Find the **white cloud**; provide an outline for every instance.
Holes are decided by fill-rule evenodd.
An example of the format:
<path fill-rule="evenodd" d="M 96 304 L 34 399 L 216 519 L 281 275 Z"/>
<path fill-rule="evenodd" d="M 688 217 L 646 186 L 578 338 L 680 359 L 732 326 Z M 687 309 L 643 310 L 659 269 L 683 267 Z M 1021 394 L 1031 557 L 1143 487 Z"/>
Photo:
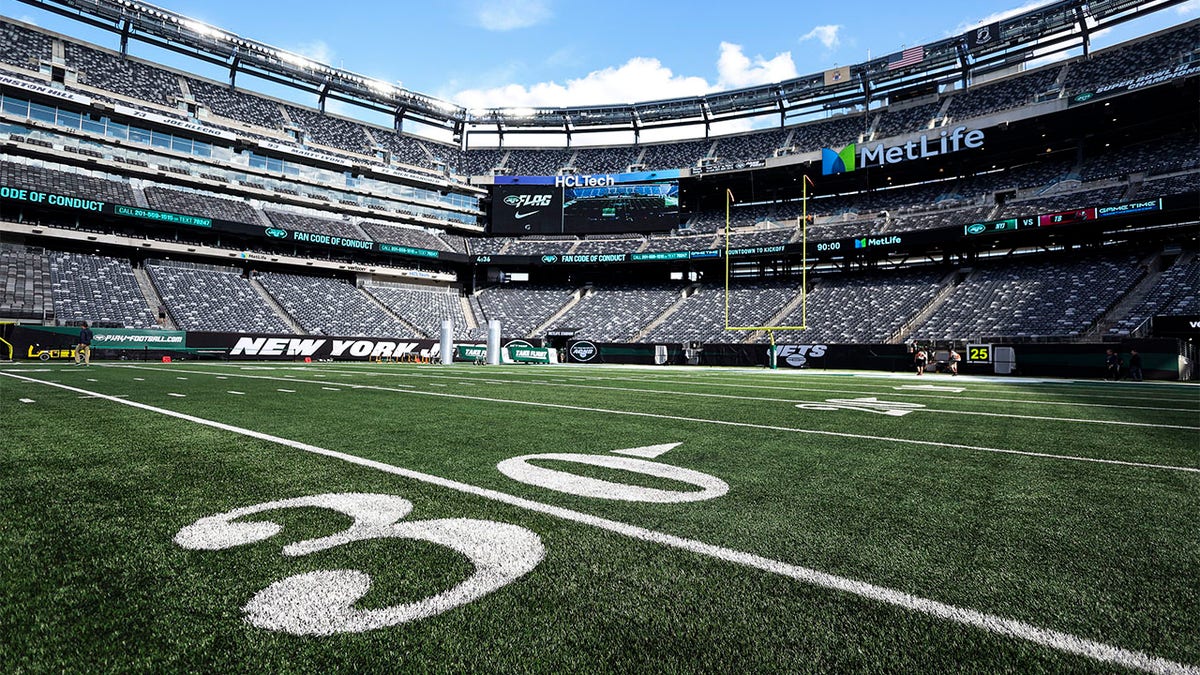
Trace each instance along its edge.
<path fill-rule="evenodd" d="M 841 25 L 820 25 L 815 27 L 807 33 L 798 39 L 802 42 L 812 39 L 816 39 L 827 49 L 833 49 L 840 45 L 839 31 L 844 27 Z"/>
<path fill-rule="evenodd" d="M 593 71 L 584 76 L 561 83 L 552 81 L 526 85 L 516 83 L 485 89 L 470 89 L 459 91 L 449 97 L 458 104 L 468 108 L 512 107 L 531 108 L 617 104 L 702 95 L 710 92 L 774 82 L 796 77 L 797 71 L 789 51 L 767 59 L 761 56 L 747 57 L 739 44 L 721 43 L 717 64 L 718 79 L 713 83 L 702 77 L 677 74 L 654 58 L 636 57 L 619 66 Z"/>
<path fill-rule="evenodd" d="M 502 32 L 530 27 L 546 21 L 552 14 L 548 0 L 470 0 L 468 7 L 476 25 L 486 30 Z"/>
<path fill-rule="evenodd" d="M 1200 0 L 1189 0 L 1175 7 L 1174 11 L 1178 14 L 1184 16 L 1200 13 Z"/>
<path fill-rule="evenodd" d="M 752 60 L 744 54 L 740 45 L 722 42 L 720 46 L 720 54 L 717 64 L 719 78 L 717 89 L 738 88 L 776 82 L 797 77 L 798 74 L 790 52 L 783 52 L 768 60 L 757 54 Z"/>
<path fill-rule="evenodd" d="M 488 89 L 472 89 L 459 92 L 453 96 L 455 102 L 468 108 L 501 107 L 551 107 L 625 103 L 703 94 L 712 88 L 703 78 L 677 75 L 655 58 L 635 57 L 620 66 L 594 71 L 581 78 L 567 80 L 565 84 L 550 81 L 527 86 L 515 83 Z"/>

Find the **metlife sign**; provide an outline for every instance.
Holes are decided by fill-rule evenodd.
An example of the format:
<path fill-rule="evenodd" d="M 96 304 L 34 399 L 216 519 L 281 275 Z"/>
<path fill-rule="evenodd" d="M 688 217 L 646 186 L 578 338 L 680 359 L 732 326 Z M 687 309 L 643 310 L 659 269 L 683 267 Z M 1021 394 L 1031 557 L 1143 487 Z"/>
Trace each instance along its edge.
<path fill-rule="evenodd" d="M 853 172 L 857 169 L 883 166 L 902 162 L 934 157 L 968 149 L 977 149 L 983 147 L 985 134 L 982 130 L 969 128 L 960 125 L 948 131 L 943 129 L 936 137 L 925 134 L 899 145 L 887 146 L 883 143 L 870 144 L 864 143 L 851 143 L 839 150 L 828 148 L 822 149 L 822 175 L 831 175 Z"/>
<path fill-rule="evenodd" d="M 491 211 L 492 232 L 499 234 L 554 234 L 563 232 L 562 215 L 562 188 L 550 185 L 498 185 L 493 189 Z"/>

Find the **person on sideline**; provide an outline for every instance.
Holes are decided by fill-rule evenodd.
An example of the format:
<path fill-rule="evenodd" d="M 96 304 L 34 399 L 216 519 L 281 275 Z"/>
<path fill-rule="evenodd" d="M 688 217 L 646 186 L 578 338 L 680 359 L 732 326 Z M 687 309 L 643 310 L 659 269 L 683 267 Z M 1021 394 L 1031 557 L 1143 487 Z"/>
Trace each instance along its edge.
<path fill-rule="evenodd" d="M 1142 358 L 1139 352 L 1135 349 L 1131 349 L 1130 353 L 1129 368 L 1129 374 L 1132 380 L 1139 382 L 1143 380 Z"/>
<path fill-rule="evenodd" d="M 81 363 L 86 366 L 90 366 L 90 362 L 91 344 L 94 336 L 86 321 L 81 328 L 76 347 L 75 365 L 80 365 Z"/>
<path fill-rule="evenodd" d="M 958 373 L 958 368 L 961 360 L 961 356 L 952 346 L 949 351 L 949 369 L 952 376 L 956 376 Z"/>
<path fill-rule="evenodd" d="M 915 360 L 916 374 L 919 376 L 923 374 L 925 370 L 928 360 L 927 352 L 919 346 L 915 355 Z"/>
<path fill-rule="evenodd" d="M 1107 371 L 1107 375 L 1106 379 L 1110 381 L 1116 381 L 1120 378 L 1121 359 L 1112 348 L 1106 350 L 1106 357 L 1105 362 Z"/>

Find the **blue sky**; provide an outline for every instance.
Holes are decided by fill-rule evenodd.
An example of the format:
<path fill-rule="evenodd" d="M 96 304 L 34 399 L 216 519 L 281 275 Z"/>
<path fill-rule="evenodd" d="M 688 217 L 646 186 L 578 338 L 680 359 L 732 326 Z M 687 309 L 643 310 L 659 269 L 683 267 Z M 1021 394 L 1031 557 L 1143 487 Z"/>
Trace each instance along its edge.
<path fill-rule="evenodd" d="M 441 2 L 367 2 L 315 0 L 158 0 L 159 5 L 245 36 L 353 71 L 453 101 L 470 108 L 493 106 L 519 107 L 623 103 L 691 95 L 776 81 L 862 60 L 962 32 L 972 26 L 1045 3 L 1016 0 L 923 0 L 911 3 L 858 0 L 823 2 L 760 0 L 745 3 L 546 0 L 445 0 Z M 14 0 L 0 0 L 0 13 L 115 48 L 117 38 Z M 1120 27 L 1096 38 L 1098 48 L 1200 16 L 1200 0 L 1194 0 Z M 184 63 L 135 45 L 132 53 L 183 67 Z M 200 74 L 219 78 L 219 72 L 200 69 Z"/>

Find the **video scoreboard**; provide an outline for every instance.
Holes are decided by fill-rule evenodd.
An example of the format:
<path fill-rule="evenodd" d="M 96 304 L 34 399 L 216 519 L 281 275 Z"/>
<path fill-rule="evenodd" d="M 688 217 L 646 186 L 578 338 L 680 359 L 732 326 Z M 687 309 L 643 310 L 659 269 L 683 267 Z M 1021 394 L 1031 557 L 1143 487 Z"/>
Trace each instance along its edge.
<path fill-rule="evenodd" d="M 497 185 L 493 187 L 490 220 L 492 233 L 506 235 L 632 233 L 665 232 L 679 226 L 679 184 L 673 182 L 576 186 L 562 185 Z"/>

